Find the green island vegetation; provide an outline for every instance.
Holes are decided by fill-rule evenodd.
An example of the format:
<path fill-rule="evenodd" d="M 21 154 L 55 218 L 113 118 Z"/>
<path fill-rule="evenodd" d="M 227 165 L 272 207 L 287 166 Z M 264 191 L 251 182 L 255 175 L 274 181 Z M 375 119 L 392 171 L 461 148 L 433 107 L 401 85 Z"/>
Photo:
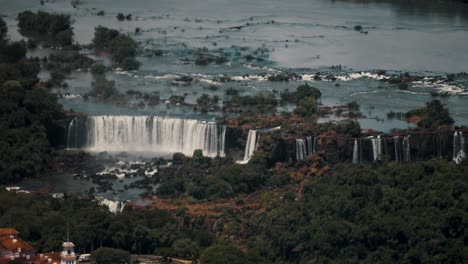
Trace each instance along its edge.
<path fill-rule="evenodd" d="M 199 107 L 200 112 L 205 113 L 209 112 L 210 111 L 215 111 L 219 110 L 219 106 L 218 105 L 219 101 L 219 97 L 215 95 L 211 97 L 207 94 L 203 94 L 197 99 L 196 104 L 197 102 L 197 111 Z"/>
<path fill-rule="evenodd" d="M 50 73 L 51 78 L 47 81 L 46 85 L 49 87 L 58 86 L 65 86 L 66 88 L 66 83 L 63 81 L 75 70 L 84 69 L 88 69 L 94 64 L 94 60 L 93 60 L 85 55 L 81 54 L 76 50 L 67 50 L 69 51 L 64 51 L 53 53 L 43 60 L 45 67 Z"/>
<path fill-rule="evenodd" d="M 93 45 L 94 49 L 98 52 L 104 52 L 109 53 L 111 57 L 114 61 L 117 67 L 121 68 L 124 70 L 134 70 L 139 68 L 139 62 L 135 58 L 137 52 L 138 46 L 137 42 L 127 35 L 123 34 L 116 30 L 107 28 L 105 27 L 99 26 L 95 28 L 95 33 L 93 41 Z"/>
<path fill-rule="evenodd" d="M 275 113 L 278 103 L 278 101 L 273 93 L 267 92 L 260 93 L 255 95 L 238 95 L 238 93 L 231 90 L 227 92 L 228 97 L 224 104 L 223 111 L 234 112 L 246 112 L 249 114 L 258 115 L 256 114 Z"/>
<path fill-rule="evenodd" d="M 428 102 L 425 107 L 407 112 L 405 115 L 408 118 L 415 116 L 419 117 L 419 121 L 417 123 L 418 127 L 423 128 L 436 128 L 442 126 L 451 126 L 454 122 L 453 118 L 450 115 L 448 109 L 444 107 L 442 103 L 438 100 L 433 100 Z"/>
<path fill-rule="evenodd" d="M 426 129 L 435 129 L 444 126 L 450 126 L 454 124 L 454 121 L 450 114 L 448 110 L 439 100 L 436 99 L 426 103 L 425 107 L 420 108 L 409 111 L 405 113 L 390 111 L 392 112 L 387 113 L 387 118 L 414 119 L 418 127 Z"/>
<path fill-rule="evenodd" d="M 40 70 L 40 63 L 38 59 L 26 58 L 26 42 L 9 42 L 1 38 L 0 43 L 0 147 L 0 183 L 14 182 L 28 176 L 36 176 L 44 172 L 51 154 L 51 147 L 60 136 L 58 132 L 63 115 L 62 106 L 56 102 L 56 96 L 50 93 L 45 89 L 38 86 L 37 74 Z"/>
<path fill-rule="evenodd" d="M 306 83 L 306 84 L 298 86 L 295 92 L 286 91 L 280 95 L 283 102 L 296 104 L 297 107 L 294 111 L 294 113 L 304 117 L 309 116 L 318 112 L 318 101 L 322 95 L 319 89 L 314 87 L 310 86 Z"/>
<path fill-rule="evenodd" d="M 36 13 L 29 11 L 25 11 L 18 14 L 18 26 L 20 31 L 23 35 L 45 41 L 53 45 L 64 46 L 71 46 L 73 43 L 73 33 L 70 16 L 61 14 L 53 14 L 41 11 Z"/>

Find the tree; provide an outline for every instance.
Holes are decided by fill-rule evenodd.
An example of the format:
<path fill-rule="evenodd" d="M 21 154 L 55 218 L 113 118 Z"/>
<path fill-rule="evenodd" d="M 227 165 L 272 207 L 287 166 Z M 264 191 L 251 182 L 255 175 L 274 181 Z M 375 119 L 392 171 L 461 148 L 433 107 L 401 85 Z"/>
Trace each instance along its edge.
<path fill-rule="evenodd" d="M 297 105 L 296 110 L 295 108 L 294 113 L 303 116 L 308 116 L 317 112 L 318 108 L 317 102 L 315 98 L 310 96 L 302 99 L 301 99 Z"/>
<path fill-rule="evenodd" d="M 98 26 L 95 30 L 95 35 L 93 41 L 93 45 L 96 50 L 106 51 L 110 53 L 117 66 L 122 68 L 125 70 L 133 70 L 139 68 L 139 62 L 135 58 L 138 46 L 138 44 L 129 36 L 124 34 L 120 34 L 117 30 L 106 28 L 107 27 Z"/>
<path fill-rule="evenodd" d="M 254 254 L 250 253 L 244 253 L 238 248 L 234 246 L 230 245 L 213 245 L 204 250 L 200 258 L 200 263 L 207 264 L 222 264 L 226 263 L 233 264 L 246 264 L 267 263 L 264 259 Z"/>
<path fill-rule="evenodd" d="M 321 93 L 319 89 L 311 86 L 310 87 L 307 83 L 302 85 L 298 86 L 295 92 L 291 92 L 287 91 L 281 94 L 281 97 L 283 101 L 290 102 L 297 104 L 303 99 L 307 97 L 311 97 L 317 100 L 321 97 Z"/>
<path fill-rule="evenodd" d="M 442 103 L 438 100 L 433 100 L 426 103 L 425 107 L 418 109 L 412 110 L 406 113 L 406 117 L 419 116 L 419 122 L 417 123 L 418 127 L 425 128 L 437 128 L 444 125 L 453 125 L 454 121 L 449 112 L 447 108 L 444 107 Z"/>
<path fill-rule="evenodd" d="M 131 256 L 129 252 L 123 250 L 111 248 L 103 247 L 98 249 L 91 253 L 91 262 L 94 264 L 130 264 L 131 262 Z"/>
<path fill-rule="evenodd" d="M 90 71 L 93 75 L 104 75 L 106 71 L 106 69 L 105 65 L 99 62 L 95 63 L 91 66 Z"/>
<path fill-rule="evenodd" d="M 45 170 L 51 151 L 51 145 L 57 142 L 57 133 L 60 133 L 60 120 L 64 118 L 61 105 L 57 104 L 57 98 L 46 90 L 35 86 L 38 80 L 37 75 L 40 70 L 39 61 L 26 58 L 26 50 L 24 41 L 13 43 L 0 43 L 0 162 L 0 183 L 16 182 L 25 177 L 38 176 Z"/>
<path fill-rule="evenodd" d="M 8 29 L 6 24 L 4 20 L 0 16 L 0 41 L 1 41 L 6 38 Z"/>
<path fill-rule="evenodd" d="M 121 21 L 125 20 L 125 15 L 122 13 L 118 13 L 116 17 L 119 21 Z"/>
<path fill-rule="evenodd" d="M 190 259 L 196 259 L 199 253 L 199 247 L 197 243 L 189 239 L 179 239 L 174 242 L 172 246 L 174 253 L 177 257 L 187 258 Z"/>
<path fill-rule="evenodd" d="M 18 26 L 21 34 L 35 38 L 39 38 L 43 40 L 48 41 L 61 46 L 70 46 L 73 41 L 73 31 L 71 25 L 71 19 L 69 15 L 53 14 L 41 11 L 34 13 L 30 11 L 25 11 L 18 14 Z"/>

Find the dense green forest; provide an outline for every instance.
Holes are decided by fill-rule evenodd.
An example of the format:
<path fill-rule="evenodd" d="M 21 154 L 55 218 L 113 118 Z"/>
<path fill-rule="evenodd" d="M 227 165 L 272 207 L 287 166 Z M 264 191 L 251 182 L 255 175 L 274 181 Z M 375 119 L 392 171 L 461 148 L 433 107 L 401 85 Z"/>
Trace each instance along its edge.
<path fill-rule="evenodd" d="M 51 151 L 51 143 L 56 138 L 57 122 L 63 118 L 62 106 L 57 103 L 55 96 L 46 90 L 37 86 L 38 80 L 36 76 L 40 70 L 40 60 L 26 58 L 26 42 L 7 42 L 4 35 L 0 42 L 0 183 L 17 181 L 27 176 L 34 176 L 44 171 Z M 0 18 L 0 26 L 5 23 Z"/>
<path fill-rule="evenodd" d="M 110 214 L 105 207 L 100 207 L 94 203 L 69 197 L 62 200 L 35 195 L 13 194 L 4 191 L 0 192 L 0 225 L 7 226 L 13 222 L 25 239 L 30 241 L 41 250 L 56 250 L 66 235 L 66 226 L 62 223 L 69 223 L 71 239 L 76 243 L 79 251 L 89 251 L 100 246 L 119 248 L 135 253 L 149 253 L 190 258 L 212 259 L 202 263 L 218 263 L 225 258 L 232 259 L 232 263 L 258 263 L 263 261 L 277 263 L 397 263 L 461 263 L 468 257 L 466 249 L 468 237 L 465 231 L 468 226 L 467 210 L 468 198 L 467 163 L 459 166 L 438 160 L 401 164 L 391 162 L 382 164 L 362 166 L 343 164 L 336 165 L 329 174 L 304 180 L 302 197 L 286 193 L 282 199 L 271 199 L 264 212 L 244 218 L 240 212 L 226 213 L 221 216 L 217 232 L 204 225 L 203 217 L 193 219 L 182 210 L 174 214 L 159 210 L 141 210 L 129 209 L 118 215 Z M 237 241 L 246 241 L 236 246 L 230 246 Z M 239 253 L 238 247 L 243 248 L 246 255 Z"/>

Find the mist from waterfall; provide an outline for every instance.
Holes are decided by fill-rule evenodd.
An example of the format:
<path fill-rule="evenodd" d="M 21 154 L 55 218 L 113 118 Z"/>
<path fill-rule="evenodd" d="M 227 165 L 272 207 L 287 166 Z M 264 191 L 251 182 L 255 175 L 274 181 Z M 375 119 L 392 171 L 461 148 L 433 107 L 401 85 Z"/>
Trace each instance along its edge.
<path fill-rule="evenodd" d="M 454 133 L 453 144 L 453 154 L 452 161 L 457 164 L 459 164 L 466 158 L 465 147 L 464 137 L 462 132 L 461 131 L 457 131 Z"/>
<path fill-rule="evenodd" d="M 301 160 L 305 158 L 307 156 L 311 154 L 316 152 L 316 137 L 308 136 L 304 138 L 300 138 L 296 139 L 296 160 Z"/>
<path fill-rule="evenodd" d="M 100 152 L 106 151 L 113 152 L 145 153 L 167 155 L 179 152 L 191 157 L 196 149 L 202 149 L 203 155 L 208 157 L 225 156 L 225 137 L 226 127 L 215 123 L 191 119 L 184 119 L 167 117 L 149 116 L 89 116 L 87 122 L 87 141 L 86 148 L 91 151 Z"/>

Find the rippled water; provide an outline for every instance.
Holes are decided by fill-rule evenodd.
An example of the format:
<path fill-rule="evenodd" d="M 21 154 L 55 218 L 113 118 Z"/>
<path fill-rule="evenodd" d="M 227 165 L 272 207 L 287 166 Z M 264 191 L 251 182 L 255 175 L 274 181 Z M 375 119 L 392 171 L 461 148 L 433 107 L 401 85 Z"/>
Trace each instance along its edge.
<path fill-rule="evenodd" d="M 357 72 L 384 69 L 398 74 L 406 71 L 421 76 L 441 75 L 467 71 L 468 54 L 466 46 L 468 42 L 468 5 L 449 1 L 394 0 L 390 1 L 342 0 L 287 1 L 269 0 L 248 1 L 244 0 L 235 1 L 221 0 L 195 1 L 170 0 L 161 1 L 139 0 L 130 1 L 110 0 L 81 1 L 77 8 L 73 8 L 69 1 L 50 0 L 42 6 L 36 1 L 24 0 L 12 1 L 0 0 L 1 13 L 8 22 L 11 40 L 22 38 L 16 31 L 14 18 L 18 12 L 28 9 L 35 10 L 39 9 L 70 14 L 74 21 L 75 39 L 82 44 L 90 43 L 96 26 L 101 25 L 127 32 L 137 39 L 143 48 L 160 49 L 164 52 L 162 57 L 138 57 L 142 65 L 138 72 L 108 74 L 110 78 L 116 80 L 117 88 L 123 92 L 130 89 L 148 92 L 160 92 L 162 98 L 186 94 L 186 102 L 193 103 L 203 92 L 224 98 L 225 90 L 231 87 L 239 89 L 246 95 L 265 91 L 275 91 L 292 90 L 304 81 L 274 83 L 257 78 L 241 78 L 245 74 L 270 74 L 290 70 L 311 76 L 317 72 L 348 76 Z M 372 78 L 365 77 L 334 82 L 306 80 L 322 90 L 323 95 L 322 102 L 327 105 L 334 105 L 357 101 L 367 119 L 361 120 L 362 126 L 388 131 L 391 127 L 408 127 L 404 122 L 392 121 L 381 121 L 389 111 L 405 111 L 421 106 L 427 101 L 432 99 L 431 92 L 449 92 L 451 96 L 438 98 L 447 105 L 458 124 L 468 124 L 468 100 L 467 77 L 454 84 L 412 83 L 408 91 L 400 90 L 394 86 Z M 60 100 L 67 107 L 93 114 L 151 114 L 198 117 L 206 119 L 221 115 L 194 113 L 190 106 L 170 107 L 164 104 L 149 108 L 131 107 L 120 107 L 83 101 L 79 96 L 89 91 L 92 78 L 87 72 L 75 72 L 69 83 L 70 89 L 58 92 L 73 94 Z M 198 66 L 193 63 L 197 49 L 205 46 L 211 54 L 225 54 L 230 60 L 229 64 Z M 189 74 L 199 81 L 186 86 L 172 86 L 174 78 L 183 74 Z M 214 78 L 225 74 L 242 81 L 224 83 L 213 83 Z M 118 22 L 115 17 L 118 12 L 132 13 L 133 21 Z M 244 56 L 253 54 L 263 60 L 247 61 Z M 51 51 L 45 49 L 29 54 L 33 56 L 43 55 Z M 219 90 L 214 91 L 206 89 L 213 84 L 220 86 Z M 341 70 L 329 69 L 331 65 L 342 65 Z M 355 25 L 361 25 L 364 33 L 354 30 Z M 98 10 L 105 10 L 105 16 L 96 16 Z M 141 33 L 134 34 L 136 27 L 141 28 Z"/>

